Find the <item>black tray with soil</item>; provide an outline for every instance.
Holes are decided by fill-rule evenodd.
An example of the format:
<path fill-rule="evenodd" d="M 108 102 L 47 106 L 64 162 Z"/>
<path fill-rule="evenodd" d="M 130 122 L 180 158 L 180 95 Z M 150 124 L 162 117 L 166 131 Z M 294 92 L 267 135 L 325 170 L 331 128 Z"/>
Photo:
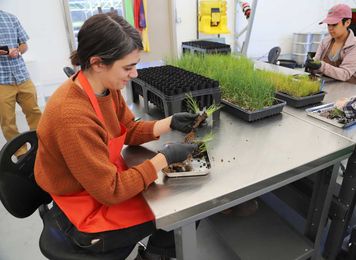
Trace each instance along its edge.
<path fill-rule="evenodd" d="M 309 96 L 301 97 L 297 97 L 291 96 L 285 93 L 281 92 L 276 92 L 275 95 L 276 98 L 283 100 L 287 102 L 287 105 L 298 108 L 300 107 L 304 107 L 312 104 L 316 104 L 322 102 L 326 93 L 327 92 L 321 91 L 317 93 Z"/>
<path fill-rule="evenodd" d="M 259 110 L 253 111 L 249 111 L 242 108 L 230 102 L 223 99 L 222 98 L 221 103 L 224 105 L 223 110 L 236 116 L 239 118 L 249 122 L 251 122 L 265 118 L 271 116 L 276 115 L 282 112 L 283 108 L 286 104 L 286 102 L 282 100 L 276 98 L 274 99 L 274 103 L 272 106 L 264 108 Z"/>

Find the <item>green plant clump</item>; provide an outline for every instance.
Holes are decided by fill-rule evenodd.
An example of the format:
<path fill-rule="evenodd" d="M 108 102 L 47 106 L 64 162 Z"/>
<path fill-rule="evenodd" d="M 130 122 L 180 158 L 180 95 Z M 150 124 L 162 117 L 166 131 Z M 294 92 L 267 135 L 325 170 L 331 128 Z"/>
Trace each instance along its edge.
<path fill-rule="evenodd" d="M 255 72 L 253 62 L 242 56 L 216 55 L 204 55 L 185 54 L 181 58 L 173 60 L 168 60 L 167 63 L 174 66 L 202 75 L 215 80 L 219 81 L 223 99 L 235 104 L 247 110 L 253 111 L 265 108 L 272 105 L 274 101 L 274 94 L 275 90 L 271 81 L 265 79 L 263 74 L 257 73 Z"/>
<path fill-rule="evenodd" d="M 270 71 L 259 70 L 255 70 L 252 61 L 243 56 L 215 55 L 196 55 L 188 53 L 177 59 L 167 61 L 168 64 L 202 75 L 215 80 L 219 81 L 222 93 L 222 98 L 243 108 L 252 111 L 261 109 L 272 105 L 274 101 L 274 92 L 279 91 L 295 97 L 302 97 L 311 95 L 320 92 L 320 81 L 316 80 L 311 80 L 308 75 L 301 75 L 297 76 L 287 75 Z"/>
<path fill-rule="evenodd" d="M 267 71 L 258 71 L 258 73 L 263 75 L 266 80 L 270 80 L 275 87 L 277 92 L 279 91 L 295 97 L 303 97 L 311 95 L 320 92 L 320 80 L 311 80 L 308 75 L 300 75 L 296 76 L 290 75 L 286 75 L 279 73 Z"/>

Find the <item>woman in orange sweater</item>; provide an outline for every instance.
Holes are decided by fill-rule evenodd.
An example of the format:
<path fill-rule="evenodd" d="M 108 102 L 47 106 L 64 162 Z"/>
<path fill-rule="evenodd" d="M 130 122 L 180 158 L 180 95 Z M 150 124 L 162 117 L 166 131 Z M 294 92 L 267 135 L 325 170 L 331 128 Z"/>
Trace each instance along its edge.
<path fill-rule="evenodd" d="M 153 256 L 162 255 L 175 258 L 174 239 L 173 233 L 155 229 L 153 214 L 140 193 L 157 179 L 157 172 L 171 163 L 183 161 L 196 147 L 195 145 L 175 143 L 167 145 L 153 158 L 131 168 L 127 167 L 121 155 L 121 150 L 124 144 L 137 145 L 154 140 L 172 129 L 186 132 L 190 131 L 197 115 L 186 113 L 179 113 L 161 120 L 134 122 L 134 116 L 127 106 L 120 92 L 130 79 L 137 77 L 136 65 L 139 61 L 142 44 L 139 33 L 121 17 L 114 14 L 98 14 L 88 19 L 83 25 L 78 34 L 78 49 L 71 56 L 72 65 L 80 65 L 81 70 L 61 85 L 49 99 L 37 130 L 39 145 L 35 166 L 35 178 L 39 186 L 50 194 L 55 202 L 53 208 L 59 228 L 69 236 L 74 245 L 95 253 L 102 253 L 118 249 L 118 259 L 126 259 L 138 241 L 151 234 L 146 252 L 140 252 L 138 259 L 160 259 Z"/>

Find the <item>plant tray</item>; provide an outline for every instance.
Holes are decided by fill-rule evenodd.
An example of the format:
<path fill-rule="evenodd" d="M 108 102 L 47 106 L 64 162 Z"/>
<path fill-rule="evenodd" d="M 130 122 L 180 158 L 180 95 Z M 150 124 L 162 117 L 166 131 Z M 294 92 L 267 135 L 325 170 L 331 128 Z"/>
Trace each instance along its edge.
<path fill-rule="evenodd" d="M 221 43 L 208 41 L 201 40 L 199 41 L 182 42 L 182 52 L 185 53 L 189 52 L 190 53 L 211 54 L 229 54 L 231 53 L 231 49 L 230 45 Z"/>
<path fill-rule="evenodd" d="M 262 110 L 250 111 L 246 110 L 234 104 L 222 99 L 221 102 L 224 105 L 222 109 L 246 121 L 251 122 L 267 117 L 271 116 L 276 115 L 282 112 L 283 108 L 286 104 L 286 102 L 282 100 L 275 98 L 274 104 L 272 106 L 261 109 Z"/>
<path fill-rule="evenodd" d="M 287 105 L 298 108 L 313 104 L 319 103 L 323 100 L 326 93 L 327 92 L 322 91 L 315 94 L 309 96 L 303 97 L 294 97 L 282 92 L 276 92 L 275 94 L 276 98 L 283 100 L 287 102 Z"/>
<path fill-rule="evenodd" d="M 149 107 L 148 102 L 153 104 L 167 116 L 171 115 L 178 112 L 187 111 L 187 107 L 185 103 L 186 99 L 186 93 L 190 93 L 198 103 L 201 110 L 205 107 L 208 107 L 213 104 L 220 104 L 221 95 L 219 87 L 214 87 L 206 89 L 199 89 L 178 94 L 172 96 L 164 94 L 164 93 L 153 86 L 145 82 L 138 78 L 134 78 L 127 89 L 131 94 L 133 102 L 139 103 L 139 96 L 143 97 L 145 113 L 149 113 Z M 213 113 L 213 120 L 219 120 L 220 112 L 219 110 Z"/>
<path fill-rule="evenodd" d="M 309 108 L 305 110 L 309 116 L 313 117 L 330 124 L 336 126 L 340 128 L 346 128 L 352 125 L 356 124 L 356 119 L 350 121 L 346 123 L 342 123 L 337 119 L 332 119 L 322 116 L 321 117 L 321 113 L 330 111 L 330 110 L 334 109 L 334 103 L 331 103 L 319 106 L 318 106 L 311 108 Z"/>
<path fill-rule="evenodd" d="M 168 177 L 184 177 L 201 176 L 206 175 L 208 174 L 211 167 L 211 165 L 208 154 L 209 153 L 205 152 L 203 157 L 199 158 L 193 158 L 191 163 L 193 168 L 192 171 L 182 172 L 171 172 L 163 173 Z"/>

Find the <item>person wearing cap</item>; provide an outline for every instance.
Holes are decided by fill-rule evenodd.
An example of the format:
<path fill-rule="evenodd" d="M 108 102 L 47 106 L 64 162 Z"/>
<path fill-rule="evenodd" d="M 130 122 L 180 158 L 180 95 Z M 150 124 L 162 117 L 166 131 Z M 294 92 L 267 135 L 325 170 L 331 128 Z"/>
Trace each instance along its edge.
<path fill-rule="evenodd" d="M 329 35 L 323 39 L 317 50 L 314 59 L 308 58 L 305 64 L 306 70 L 318 72 L 340 81 L 347 81 L 356 84 L 356 39 L 352 30 L 348 29 L 351 23 L 352 13 L 351 8 L 345 4 L 339 4 L 332 7 L 328 12 L 327 16 L 320 24 L 324 23 L 327 24 Z"/>

